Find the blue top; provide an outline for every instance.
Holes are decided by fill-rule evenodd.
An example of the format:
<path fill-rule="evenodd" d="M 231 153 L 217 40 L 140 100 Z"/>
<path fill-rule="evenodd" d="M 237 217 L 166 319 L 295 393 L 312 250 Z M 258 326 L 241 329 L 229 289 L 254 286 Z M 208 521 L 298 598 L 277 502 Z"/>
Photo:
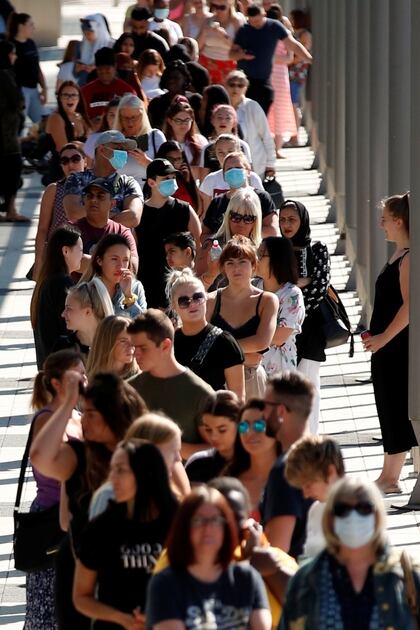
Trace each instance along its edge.
<path fill-rule="evenodd" d="M 281 23 L 276 20 L 266 18 L 264 26 L 259 29 L 253 27 L 249 24 L 245 24 L 238 29 L 235 38 L 234 43 L 240 46 L 246 52 L 255 55 L 255 59 L 250 61 L 242 60 L 238 61 L 238 68 L 244 71 L 248 78 L 268 82 L 272 72 L 273 59 L 278 41 L 286 38 L 289 34 L 287 30 Z"/>
<path fill-rule="evenodd" d="M 138 296 L 136 302 L 129 306 L 123 304 L 125 297 L 123 292 L 118 283 L 116 293 L 112 299 L 115 315 L 125 316 L 133 319 L 138 315 L 144 312 L 147 308 L 147 304 L 144 289 L 142 283 L 138 280 L 134 280 L 132 286 L 132 293 Z"/>

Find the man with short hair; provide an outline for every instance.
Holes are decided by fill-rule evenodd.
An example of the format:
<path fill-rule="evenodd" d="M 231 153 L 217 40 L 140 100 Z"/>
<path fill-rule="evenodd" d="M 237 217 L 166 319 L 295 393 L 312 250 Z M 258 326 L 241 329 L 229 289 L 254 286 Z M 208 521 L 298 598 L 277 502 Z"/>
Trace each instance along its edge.
<path fill-rule="evenodd" d="M 120 131 L 111 130 L 101 133 L 96 141 L 95 150 L 95 158 L 92 170 L 70 174 L 65 183 L 63 204 L 67 217 L 72 223 L 86 216 L 86 210 L 83 202 L 82 191 L 92 180 L 99 177 L 106 179 L 110 186 L 114 203 L 112 207 L 112 220 L 129 228 L 136 227 L 140 222 L 143 206 L 143 194 L 139 184 L 133 177 L 117 172 L 124 168 L 128 155 L 128 151 L 138 148 L 135 140 L 126 138 Z"/>
<path fill-rule="evenodd" d="M 166 61 L 166 54 L 169 50 L 169 46 L 165 39 L 156 33 L 150 31 L 150 20 L 152 15 L 147 7 L 135 7 L 131 12 L 131 16 L 130 20 L 131 24 L 131 32 L 134 38 L 135 46 L 135 50 L 134 57 L 138 59 L 141 54 L 144 50 L 151 49 L 156 50 Z"/>
<path fill-rule="evenodd" d="M 303 45 L 295 39 L 289 31 L 278 21 L 266 17 L 264 8 L 252 3 L 247 9 L 248 23 L 241 26 L 236 33 L 230 52 L 230 58 L 238 61 L 238 68 L 245 72 L 250 82 L 247 93 L 248 97 L 258 102 L 267 115 L 274 98 L 274 92 L 271 82 L 273 60 L 278 41 L 282 40 L 287 50 L 294 53 L 297 58 L 310 63 L 313 58 Z"/>
<path fill-rule="evenodd" d="M 110 100 L 117 96 L 122 96 L 127 93 L 137 94 L 132 86 L 117 77 L 116 56 L 113 50 L 107 47 L 103 47 L 96 51 L 95 56 L 95 60 L 97 79 L 91 81 L 82 87 L 81 91 L 85 103 L 87 115 L 94 129 L 98 129 L 102 120 L 103 115 Z"/>
<path fill-rule="evenodd" d="M 174 351 L 174 328 L 169 318 L 159 309 L 149 309 L 132 321 L 127 329 L 135 350 L 135 357 L 142 372 L 128 381 L 143 398 L 149 410 L 162 411 L 179 424 L 183 432 L 181 456 L 185 459 L 195 452 L 206 448 L 198 429 L 203 410 L 213 390 L 208 384 L 190 370 L 176 361 Z"/>
<path fill-rule="evenodd" d="M 84 206 L 86 210 L 86 216 L 78 220 L 75 224 L 80 231 L 83 244 L 83 251 L 85 255 L 82 261 L 81 271 L 85 270 L 87 263 L 94 248 L 100 239 L 107 234 L 119 234 L 125 237 L 129 243 L 131 252 L 131 261 L 135 269 L 138 265 L 138 257 L 136 244 L 133 235 L 129 229 L 114 221 L 109 218 L 110 213 L 115 202 L 113 198 L 113 188 L 109 181 L 105 178 L 96 178 L 86 185 L 83 190 Z"/>
<path fill-rule="evenodd" d="M 308 432 L 308 418 L 311 411 L 314 392 L 313 385 L 299 372 L 284 371 L 275 375 L 269 379 L 265 395 L 265 406 L 264 417 L 267 423 L 267 433 L 276 436 L 282 447 L 282 452 L 271 470 L 267 484 L 265 488 L 261 508 L 262 520 L 267 538 L 273 546 L 281 548 L 296 559 L 302 552 L 305 539 L 307 515 L 312 501 L 304 498 L 301 490 L 293 487 L 287 482 L 284 474 L 286 454 L 291 445 Z"/>

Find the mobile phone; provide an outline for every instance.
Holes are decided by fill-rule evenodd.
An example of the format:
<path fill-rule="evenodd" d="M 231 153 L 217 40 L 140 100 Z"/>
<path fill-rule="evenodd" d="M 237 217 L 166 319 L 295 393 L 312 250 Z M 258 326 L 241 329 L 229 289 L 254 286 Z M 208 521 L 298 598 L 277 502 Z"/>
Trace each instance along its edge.
<path fill-rule="evenodd" d="M 362 332 L 361 335 L 360 334 L 362 340 L 365 340 L 372 336 L 370 331 L 368 330 L 366 330 Z"/>

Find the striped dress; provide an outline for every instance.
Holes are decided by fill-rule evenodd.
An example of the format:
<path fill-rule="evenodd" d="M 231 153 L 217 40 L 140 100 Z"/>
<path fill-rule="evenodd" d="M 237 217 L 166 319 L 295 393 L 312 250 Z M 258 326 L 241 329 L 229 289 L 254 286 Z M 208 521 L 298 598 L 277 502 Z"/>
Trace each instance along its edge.
<path fill-rule="evenodd" d="M 269 112 L 268 119 L 270 128 L 273 134 L 277 136 L 289 137 L 297 135 L 297 131 L 294 113 L 290 93 L 290 88 L 288 68 L 286 64 L 277 62 L 278 56 L 283 56 L 288 54 L 283 42 L 279 41 L 277 45 L 272 74 L 271 79 L 275 94 L 274 102 Z"/>

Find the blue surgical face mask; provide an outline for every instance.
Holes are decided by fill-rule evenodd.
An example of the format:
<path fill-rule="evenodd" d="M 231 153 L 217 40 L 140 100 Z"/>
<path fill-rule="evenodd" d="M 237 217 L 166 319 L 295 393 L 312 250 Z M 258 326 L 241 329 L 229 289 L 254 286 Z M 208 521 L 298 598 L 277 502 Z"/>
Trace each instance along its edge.
<path fill-rule="evenodd" d="M 334 531 L 342 544 L 350 548 L 357 548 L 368 544 L 373 538 L 375 534 L 375 514 L 363 515 L 358 514 L 355 510 L 352 510 L 346 517 L 334 517 Z"/>
<path fill-rule="evenodd" d="M 115 170 L 118 170 L 122 168 L 126 165 L 128 158 L 128 156 L 127 151 L 123 150 L 113 150 L 113 154 L 111 158 L 108 158 L 108 159 L 112 166 Z"/>
<path fill-rule="evenodd" d="M 158 189 L 161 195 L 165 197 L 168 197 L 174 194 L 178 188 L 178 187 L 177 183 L 175 179 L 168 179 L 170 180 L 165 180 L 161 181 L 158 185 Z"/>
<path fill-rule="evenodd" d="M 155 9 L 154 10 L 154 16 L 159 19 L 163 19 L 161 20 L 168 18 L 169 14 L 169 8 L 157 8 Z"/>
<path fill-rule="evenodd" d="M 239 188 L 246 183 L 246 176 L 245 169 L 241 168 L 232 168 L 224 173 L 224 179 L 230 188 Z"/>

